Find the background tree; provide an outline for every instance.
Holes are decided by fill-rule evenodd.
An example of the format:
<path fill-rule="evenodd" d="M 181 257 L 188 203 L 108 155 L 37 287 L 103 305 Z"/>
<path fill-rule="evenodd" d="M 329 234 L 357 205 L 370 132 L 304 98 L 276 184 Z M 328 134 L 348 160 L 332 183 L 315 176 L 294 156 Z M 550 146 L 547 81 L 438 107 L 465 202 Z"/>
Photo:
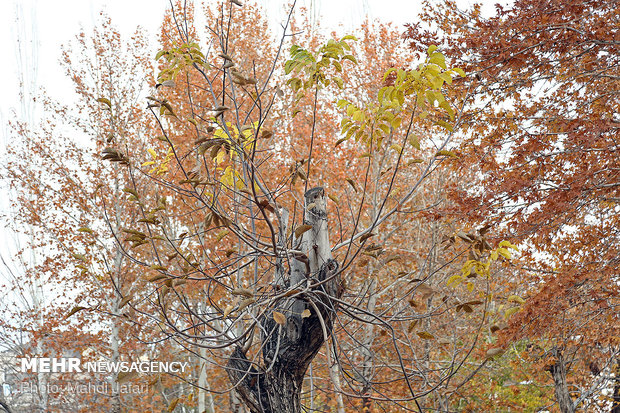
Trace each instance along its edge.
<path fill-rule="evenodd" d="M 43 106 L 45 115 L 40 123 L 15 122 L 8 161 L 4 173 L 15 193 L 12 225 L 17 233 L 28 227 L 34 235 L 17 256 L 32 252 L 37 263 L 15 277 L 16 287 L 38 286 L 50 297 L 35 310 L 18 315 L 23 320 L 41 320 L 26 328 L 19 328 L 26 342 L 23 355 L 45 357 L 80 356 L 83 361 L 134 361 L 146 357 L 151 360 L 161 357 L 175 361 L 174 349 L 145 345 L 153 339 L 153 334 L 131 327 L 140 317 L 124 308 L 127 304 L 126 296 L 138 289 L 136 282 L 139 276 L 123 254 L 121 248 L 131 246 L 132 242 L 123 237 L 118 246 L 112 237 L 123 230 L 123 218 L 136 213 L 125 189 L 137 183 L 119 167 L 104 171 L 97 165 L 100 151 L 112 141 L 128 149 L 144 151 L 144 136 L 150 127 L 142 101 L 144 82 L 153 72 L 151 61 L 142 55 L 149 47 L 146 38 L 138 31 L 130 41 L 123 41 L 107 17 L 103 16 L 100 25 L 92 35 L 80 34 L 73 45 L 63 52 L 63 63 L 79 97 L 78 104 L 71 109 L 43 95 L 38 97 Z M 166 408 L 178 396 L 178 392 L 165 377 L 131 377 L 115 374 L 84 378 L 69 374 L 49 376 L 39 374 L 38 385 L 79 384 L 80 380 L 94 384 L 107 383 L 111 394 L 56 392 L 47 399 L 32 401 L 47 411 L 90 411 L 94 409 L 115 412 L 131 409 Z M 147 398 L 133 392 L 121 392 L 119 386 L 131 379 L 134 384 L 150 383 L 153 397 Z M 34 407 L 18 403 L 19 411 L 31 411 Z M 109 220 L 105 208 L 113 209 L 116 219 Z M 104 90 L 108 98 L 97 102 Z M 26 382 L 31 383 L 33 377 L 25 376 Z M 71 135 L 87 137 L 74 140 Z"/>
<path fill-rule="evenodd" d="M 506 331 L 505 340 L 526 338 L 534 340 L 539 367 L 548 371 L 555 385 L 556 400 L 561 411 L 608 409 L 610 401 L 601 390 L 614 387 L 614 403 L 618 404 L 617 359 L 619 346 L 617 233 L 618 170 L 617 157 L 619 93 L 618 69 L 618 2 L 526 1 L 506 7 L 497 6 L 494 15 L 484 17 L 479 6 L 460 11 L 451 1 L 427 3 L 424 20 L 437 28 L 428 31 L 420 24 L 409 27 L 408 37 L 416 49 L 430 43 L 443 45 L 452 62 L 473 73 L 466 85 L 476 91 L 476 102 L 465 116 L 477 122 L 466 122 L 460 153 L 461 160 L 480 173 L 475 187 L 462 187 L 452 193 L 462 212 L 477 221 L 499 226 L 507 237 L 525 246 L 521 264 L 515 268 L 515 276 L 506 281 L 527 290 L 528 299 L 523 311 L 515 315 L 511 328 Z"/>

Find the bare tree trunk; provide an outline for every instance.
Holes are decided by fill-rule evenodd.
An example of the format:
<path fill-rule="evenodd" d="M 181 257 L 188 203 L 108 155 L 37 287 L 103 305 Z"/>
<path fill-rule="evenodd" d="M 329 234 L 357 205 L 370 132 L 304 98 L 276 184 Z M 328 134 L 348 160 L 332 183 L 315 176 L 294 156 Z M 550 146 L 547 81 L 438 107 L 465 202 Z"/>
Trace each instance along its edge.
<path fill-rule="evenodd" d="M 292 253 L 291 265 L 290 288 L 301 291 L 292 297 L 283 299 L 276 303 L 274 310 L 286 314 L 286 325 L 278 325 L 274 319 L 272 311 L 267 311 L 261 322 L 264 368 L 250 362 L 240 347 L 235 348 L 227 363 L 227 372 L 239 395 L 252 413 L 301 413 L 301 390 L 304 376 L 310 363 L 331 333 L 336 308 L 330 297 L 339 297 L 342 291 L 338 274 L 338 265 L 332 257 L 328 230 L 325 194 L 323 188 L 317 187 L 307 191 L 305 195 L 305 212 L 304 223 L 313 227 L 303 234 L 296 252 Z M 302 312 L 306 309 L 310 311 L 310 317 L 302 317 Z"/>
<path fill-rule="evenodd" d="M 0 396 L 0 407 L 7 413 L 12 413 L 12 411 L 9 406 Z"/>
<path fill-rule="evenodd" d="M 374 371 L 374 355 L 372 350 L 372 346 L 375 336 L 375 328 L 370 316 L 368 316 L 368 322 L 365 327 L 366 330 L 364 339 L 362 343 L 361 352 L 363 357 L 362 368 L 362 377 L 364 381 L 362 392 L 362 405 L 361 412 L 368 413 L 371 411 L 372 403 L 370 396 L 371 388 L 370 383 L 372 382 Z M 368 286 L 366 289 L 369 294 L 367 311 L 370 313 L 374 313 L 376 308 L 377 292 L 377 280 L 374 276 L 370 278 Z"/>
<path fill-rule="evenodd" d="M 620 358 L 616 359 L 615 380 L 612 409 L 611 409 L 610 413 L 620 413 Z"/>
<path fill-rule="evenodd" d="M 214 413 L 215 409 L 213 397 L 209 390 L 210 390 L 210 386 L 207 373 L 207 362 L 206 362 L 208 355 L 206 348 L 200 346 L 199 353 L 198 364 L 200 370 L 198 380 L 198 413 Z"/>
<path fill-rule="evenodd" d="M 562 413 L 575 413 L 575 407 L 572 399 L 570 395 L 566 381 L 566 364 L 562 352 L 558 349 L 554 349 L 555 362 L 547 368 L 553 377 L 554 385 L 554 391 L 559 408 Z"/>
<path fill-rule="evenodd" d="M 339 365 L 336 360 L 336 356 L 334 353 L 332 347 L 328 351 L 332 352 L 334 358 L 331 362 L 329 368 L 329 374 L 333 384 L 334 384 L 334 390 L 336 399 L 337 409 L 337 413 L 345 413 L 344 406 L 344 402 L 341 389 L 340 370 Z"/>

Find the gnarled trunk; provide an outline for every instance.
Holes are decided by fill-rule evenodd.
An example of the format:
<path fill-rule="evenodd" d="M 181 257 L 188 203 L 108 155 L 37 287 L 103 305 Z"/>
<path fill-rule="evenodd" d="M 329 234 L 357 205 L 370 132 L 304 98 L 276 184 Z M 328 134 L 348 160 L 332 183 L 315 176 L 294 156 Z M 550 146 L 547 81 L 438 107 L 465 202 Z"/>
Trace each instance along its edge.
<path fill-rule="evenodd" d="M 311 361 L 316 355 L 331 331 L 336 309 L 331 297 L 340 297 L 342 292 L 338 270 L 338 264 L 332 258 L 328 231 L 325 194 L 323 188 L 317 187 L 306 192 L 304 223 L 313 227 L 303 234 L 301 239 L 294 241 L 294 252 L 290 258 L 290 278 L 289 289 L 298 291 L 290 297 L 281 299 L 272 310 L 286 315 L 286 325 L 280 325 L 274 320 L 272 311 L 267 311 L 260 321 L 264 368 L 250 362 L 240 347 L 235 348 L 227 363 L 227 372 L 240 397 L 253 413 L 301 413 L 300 395 L 304 376 Z M 310 316 L 302 317 L 303 310 L 310 310 Z M 276 274 L 275 279 L 282 278 L 280 274 Z"/>

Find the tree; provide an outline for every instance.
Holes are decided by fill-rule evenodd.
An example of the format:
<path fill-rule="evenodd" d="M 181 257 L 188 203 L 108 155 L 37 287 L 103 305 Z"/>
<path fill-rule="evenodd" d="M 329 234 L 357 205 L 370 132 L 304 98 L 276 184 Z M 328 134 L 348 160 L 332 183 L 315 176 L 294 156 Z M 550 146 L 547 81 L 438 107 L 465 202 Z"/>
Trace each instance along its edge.
<path fill-rule="evenodd" d="M 612 375 L 619 351 L 617 233 L 618 170 L 617 157 L 619 86 L 616 70 L 618 63 L 617 2 L 524 1 L 506 7 L 496 6 L 495 15 L 484 18 L 478 5 L 462 12 L 450 0 L 427 5 L 423 20 L 437 29 L 425 29 L 421 24 L 409 26 L 408 37 L 416 49 L 430 43 L 443 45 L 453 64 L 460 65 L 473 74 L 463 88 L 476 91 L 476 102 L 464 116 L 477 119 L 465 128 L 461 147 L 462 161 L 476 168 L 480 178 L 476 186 L 452 192 L 464 211 L 480 221 L 501 227 L 505 236 L 527 246 L 515 279 L 507 281 L 527 288 L 528 299 L 523 311 L 515 315 L 504 339 L 533 339 L 543 348 L 538 356 L 553 379 L 557 403 L 561 411 L 605 409 L 610 403 L 601 392 L 604 387 L 614 387 L 617 395 L 618 381 Z"/>
<path fill-rule="evenodd" d="M 124 239 L 118 247 L 112 236 L 123 228 L 123 218 L 135 214 L 134 204 L 126 199 L 130 178 L 120 167 L 103 171 L 97 164 L 101 151 L 109 141 L 144 152 L 143 136 L 150 126 L 140 96 L 144 79 L 152 74 L 153 66 L 149 58 L 141 56 L 148 45 L 146 38 L 138 31 L 129 42 L 123 41 L 109 19 L 102 15 L 101 23 L 91 36 L 81 32 L 73 45 L 62 53 L 64 65 L 80 99 L 74 107 L 67 107 L 43 94 L 37 97 L 45 113 L 40 122 L 14 122 L 8 160 L 2 175 L 14 190 L 12 225 L 17 234 L 27 230 L 34 234 L 17 254 L 17 258 L 31 252 L 36 265 L 29 265 L 26 272 L 15 271 L 13 291 L 37 287 L 48 295 L 47 302 L 19 313 L 15 319 L 29 323 L 16 329 L 23 335 L 22 356 L 37 357 L 79 356 L 84 361 L 109 361 L 113 363 L 147 357 L 152 360 L 158 356 L 172 359 L 175 349 L 146 345 L 154 337 L 150 332 L 136 330 L 131 323 L 140 322 L 139 316 L 125 309 L 127 295 L 137 289 L 138 275 L 119 249 L 132 243 Z M 46 383 L 57 386 L 83 381 L 94 384 L 107 383 L 110 390 L 108 397 L 92 393 L 56 392 L 31 400 L 35 405 L 14 404 L 23 411 L 38 409 L 67 412 L 100 410 L 119 412 L 129 405 L 134 409 L 165 408 L 176 396 L 171 380 L 149 377 L 136 378 L 112 372 L 110 376 L 102 374 L 86 378 L 68 374 L 51 375 L 39 374 L 36 383 L 44 388 Z M 130 379 L 139 384 L 152 383 L 153 397 L 148 398 L 119 389 Z M 105 215 L 106 207 L 112 208 L 116 218 L 109 221 Z M 81 130 L 87 139 L 72 139 L 68 131 L 78 136 Z M 108 98 L 100 103 L 96 100 L 105 90 Z M 29 385 L 33 377 L 25 376 Z"/>
<path fill-rule="evenodd" d="M 70 119 L 91 137 L 88 146 L 58 141 L 53 121 L 43 130 L 45 139 L 35 139 L 30 128 L 18 129 L 31 150 L 15 152 L 32 162 L 10 164 L 13 183 L 39 201 L 25 196 L 18 198 L 25 222 L 34 222 L 56 249 L 43 270 L 63 284 L 80 288 L 81 305 L 63 304 L 58 311 L 75 319 L 107 324 L 109 343 L 101 342 L 100 352 L 115 360 L 155 353 L 193 361 L 195 370 L 175 378 L 151 377 L 153 397 L 147 401 L 115 394 L 105 409 L 118 410 L 123 406 L 176 409 L 300 412 L 304 403 L 314 408 L 407 410 L 422 411 L 425 405 L 446 411 L 494 352 L 486 354 L 491 297 L 502 288 L 490 275 L 500 256 L 509 256 L 510 242 L 492 248 L 484 228 L 472 226 L 461 232 L 461 223 L 444 220 L 441 209 L 455 207 L 446 197 L 445 185 L 470 179 L 445 168 L 458 157 L 448 146 L 463 117 L 444 96 L 451 85 L 465 74 L 459 69 L 449 69 L 442 54 L 432 45 L 420 61 L 399 46 L 398 33 L 388 27 L 365 25 L 359 41 L 352 36 L 324 39 L 291 13 L 280 40 L 272 43 L 258 8 L 235 1 L 202 11 L 177 2 L 163 19 L 157 78 L 149 78 L 150 55 L 139 37 L 125 55 L 118 35 L 108 23 L 90 39 L 82 34 L 77 60 L 66 54 L 66 66 L 80 98 L 77 118 L 51 104 L 47 108 L 60 119 Z M 194 27 L 194 13 L 204 13 L 210 25 L 204 34 Z M 57 269 L 74 263 L 79 271 L 67 275 Z M 138 104 L 144 86 L 149 87 L 145 105 Z M 482 358 L 479 365 L 466 364 L 474 356 Z M 58 158 L 73 161 L 59 166 Z"/>
<path fill-rule="evenodd" d="M 430 359 L 420 368 L 415 354 L 399 354 L 410 346 L 411 322 L 463 304 L 440 299 L 426 315 L 414 315 L 404 296 L 385 309 L 363 308 L 367 291 L 350 291 L 352 301 L 344 300 L 343 274 L 363 255 L 376 259 L 385 248 L 369 241 L 381 225 L 417 213 L 407 205 L 439 163 L 455 156 L 446 147 L 451 135 L 431 146 L 426 160 L 415 157 L 421 142 L 412 132 L 434 124 L 449 129 L 455 113 L 440 90 L 463 72 L 446 68 L 443 55 L 430 47 L 427 58 L 416 70 L 389 69 L 389 84 L 365 90 L 359 103 L 349 97 L 337 101 L 342 115 L 323 105 L 335 99 L 356 59 L 350 52 L 354 37 L 290 46 L 291 58 L 284 63 L 284 74 L 278 71 L 287 34 L 272 52 L 253 43 L 252 29 L 260 24 L 255 7 L 225 3 L 212 15 L 208 44 L 217 45 L 204 54 L 192 25 L 192 9 L 175 8 L 166 21 L 177 23 L 164 34 L 164 48 L 156 56 L 161 63 L 156 93 L 148 98 L 158 125 L 158 142 L 153 142 L 146 159 L 115 146 L 104 149 L 102 158 L 126 166 L 130 174 L 144 176 L 149 182 L 147 194 L 137 185 L 128 191 L 143 217 L 122 231 L 132 235 L 134 251 L 124 250 L 130 260 L 151 272 L 145 278 L 153 286 L 144 292 L 158 312 L 147 315 L 162 334 L 188 348 L 202 347 L 210 350 L 209 358 L 223 365 L 239 397 L 251 411 L 300 411 L 302 383 L 308 367 L 326 341 L 337 343 L 334 323 L 341 309 L 357 321 L 385 329 L 387 341 L 397 354 L 398 370 L 391 379 L 404 389 L 399 408 L 420 409 L 416 385 L 426 381 L 425 396 L 454 375 L 471 351 L 458 350 L 456 359 L 445 358 L 436 378 L 430 374 L 438 369 Z M 341 200 L 348 213 L 339 212 L 339 241 L 332 246 L 328 228 L 328 197 Z M 393 400 L 392 394 L 373 396 L 369 390 L 385 392 L 365 370 L 361 394 L 352 394 L 365 399 Z M 339 165 L 333 187 L 341 189 L 337 197 L 311 182 L 327 182 L 335 165 Z M 341 374 L 355 378 L 357 362 L 348 353 L 346 362 L 339 360 Z M 426 270 L 425 278 L 410 280 L 409 294 L 424 285 L 438 270 Z M 370 342 L 356 347 L 368 369 Z M 403 172 L 404 163 L 425 164 L 408 175 Z M 401 226 L 381 238 L 385 244 L 407 227 Z M 355 336 L 358 332 L 339 320 L 343 335 Z M 359 154 L 359 158 L 329 156 L 329 152 Z M 340 131 L 318 134 L 335 123 L 340 122 Z M 390 295 L 404 278 L 386 285 Z M 433 340 L 431 332 L 419 331 L 416 337 Z M 369 284 L 356 281 L 352 286 L 368 288 Z M 370 215 L 364 211 L 371 202 L 375 205 Z M 325 351 L 326 358 L 344 355 Z M 429 302 L 429 286 L 422 298 Z"/>

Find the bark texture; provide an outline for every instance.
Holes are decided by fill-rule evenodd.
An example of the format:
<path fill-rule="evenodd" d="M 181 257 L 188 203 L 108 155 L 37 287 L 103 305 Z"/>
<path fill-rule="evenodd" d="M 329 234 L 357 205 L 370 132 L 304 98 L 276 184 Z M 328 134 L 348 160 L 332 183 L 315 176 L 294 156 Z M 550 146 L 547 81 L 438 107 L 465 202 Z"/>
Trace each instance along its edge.
<path fill-rule="evenodd" d="M 277 324 L 273 318 L 272 311 L 267 311 L 261 320 L 262 367 L 250 362 L 240 347 L 235 348 L 227 363 L 227 372 L 241 399 L 253 413 L 298 413 L 302 411 L 300 397 L 303 380 L 308 367 L 331 331 L 336 308 L 331 298 L 340 296 L 342 292 L 337 262 L 332 258 L 329 237 L 324 188 L 318 187 L 306 191 L 304 224 L 313 226 L 298 239 L 293 240 L 293 250 L 289 257 L 290 269 L 288 287 L 292 292 L 292 297 L 282 298 L 272 309 L 286 315 L 287 321 L 285 326 Z M 312 314 L 304 319 L 301 313 L 307 309 Z M 282 279 L 281 274 L 276 273 L 274 279 Z"/>
<path fill-rule="evenodd" d="M 554 391 L 559 408 L 562 413 L 575 413 L 575 407 L 569 391 L 566 380 L 566 364 L 561 350 L 556 349 L 554 350 L 555 362 L 547 368 L 551 374 L 554 382 Z"/>
<path fill-rule="evenodd" d="M 611 413 L 620 413 L 620 358 L 616 359 L 615 377 L 615 381 L 613 397 L 613 403 Z"/>

